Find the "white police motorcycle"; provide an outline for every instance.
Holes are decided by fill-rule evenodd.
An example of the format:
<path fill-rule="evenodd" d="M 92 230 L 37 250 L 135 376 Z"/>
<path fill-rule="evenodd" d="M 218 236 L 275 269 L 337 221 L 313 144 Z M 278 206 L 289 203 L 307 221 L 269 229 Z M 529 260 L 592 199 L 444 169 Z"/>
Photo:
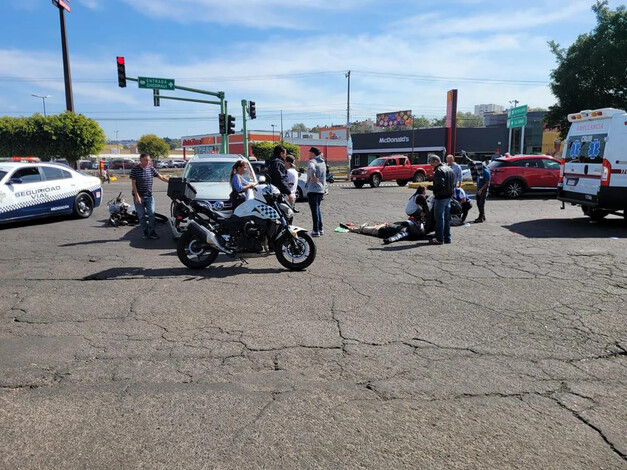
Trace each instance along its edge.
<path fill-rule="evenodd" d="M 293 211 L 278 189 L 270 184 L 257 184 L 253 190 L 255 197 L 238 205 L 230 216 L 214 209 L 210 203 L 189 198 L 190 191 L 169 191 L 168 193 L 185 212 L 186 228 L 177 243 L 177 254 L 181 262 L 191 269 L 202 269 L 214 262 L 219 253 L 242 257 L 248 253 L 269 254 L 274 253 L 279 263 L 291 270 L 302 270 L 312 264 L 316 255 L 316 247 L 312 238 L 305 229 L 290 225 L 293 215 Z"/>

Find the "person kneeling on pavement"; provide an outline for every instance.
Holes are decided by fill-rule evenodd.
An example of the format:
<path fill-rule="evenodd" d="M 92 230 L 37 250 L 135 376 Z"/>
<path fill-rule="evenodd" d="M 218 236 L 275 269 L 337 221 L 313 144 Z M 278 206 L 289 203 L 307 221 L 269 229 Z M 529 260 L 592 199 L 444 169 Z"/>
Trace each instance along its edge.
<path fill-rule="evenodd" d="M 456 187 L 454 190 L 453 196 L 451 200 L 451 226 L 459 226 L 464 224 L 468 213 L 472 206 L 470 198 L 462 188 Z"/>

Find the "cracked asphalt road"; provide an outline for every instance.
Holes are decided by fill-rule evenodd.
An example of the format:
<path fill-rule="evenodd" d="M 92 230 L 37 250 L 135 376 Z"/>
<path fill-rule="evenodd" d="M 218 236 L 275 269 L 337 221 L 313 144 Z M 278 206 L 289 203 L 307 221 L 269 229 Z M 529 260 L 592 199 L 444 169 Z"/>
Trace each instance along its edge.
<path fill-rule="evenodd" d="M 393 187 L 355 189 L 335 186 L 323 203 L 327 235 L 318 239 L 318 259 L 306 272 L 286 272 L 274 258 L 250 258 L 246 264 L 220 257 L 214 266 L 197 273 L 179 264 L 167 228 L 160 226 L 161 240 L 143 240 L 135 227 L 106 228 L 106 203 L 88 220 L 58 220 L 9 226 L 0 231 L 0 467 L 9 469 L 72 468 L 234 468 L 627 469 L 627 230 L 618 217 L 593 225 L 573 206 L 560 211 L 558 201 L 541 195 L 514 201 L 496 199 L 486 202 L 488 224 L 454 228 L 452 245 L 430 246 L 422 242 L 401 242 L 386 247 L 373 237 L 331 232 L 341 222 L 401 220 L 410 189 Z M 157 210 L 169 211 L 164 185 L 157 181 Z M 105 186 L 107 200 L 122 190 L 130 200 L 127 182 Z M 296 223 L 310 228 L 308 206 L 300 203 Z"/>

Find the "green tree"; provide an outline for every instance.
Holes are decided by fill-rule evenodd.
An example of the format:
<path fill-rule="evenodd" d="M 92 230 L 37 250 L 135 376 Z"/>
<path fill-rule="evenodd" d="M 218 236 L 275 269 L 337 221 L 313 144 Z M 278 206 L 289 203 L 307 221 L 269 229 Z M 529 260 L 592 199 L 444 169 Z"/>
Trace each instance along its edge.
<path fill-rule="evenodd" d="M 320 126 L 318 125 L 315 126 L 310 129 L 310 132 L 317 133 L 321 132 L 320 131 Z"/>
<path fill-rule="evenodd" d="M 294 124 L 291 128 L 292 131 L 308 132 L 309 130 L 305 124 L 303 123 L 296 123 L 298 124 Z"/>
<path fill-rule="evenodd" d="M 413 126 L 409 126 L 411 127 L 416 128 L 428 128 L 433 126 L 432 121 L 424 116 L 423 114 L 422 116 L 418 117 L 414 117 Z"/>
<path fill-rule="evenodd" d="M 549 127 L 558 127 L 563 138 L 567 135 L 568 128 L 567 115 L 581 110 L 609 107 L 627 109 L 627 10 L 623 4 L 614 11 L 607 7 L 607 0 L 598 0 L 592 8 L 597 18 L 597 25 L 591 33 L 580 35 L 568 49 L 564 49 L 552 40 L 548 43 L 556 58 L 558 65 L 551 73 L 551 89 L 558 102 L 549 108 L 545 121 Z"/>
<path fill-rule="evenodd" d="M 254 142 L 251 144 L 252 150 L 253 155 L 259 160 L 267 160 L 272 157 L 274 148 L 278 144 L 271 142 L 263 141 L 261 142 Z M 282 145 L 287 149 L 287 153 L 294 155 L 295 159 L 299 161 L 300 155 L 299 156 L 300 149 L 298 145 L 297 145 L 286 142 L 283 142 Z"/>
<path fill-rule="evenodd" d="M 45 117 L 37 113 L 30 117 L 16 118 L 4 117 L 0 119 L 0 156 L 4 157 L 17 156 L 35 156 L 47 161 L 53 157 L 64 158 L 73 163 L 86 156 L 99 153 L 104 147 L 106 140 L 104 132 L 98 123 L 82 115 L 67 111 L 63 113 Z"/>
<path fill-rule="evenodd" d="M 154 134 L 146 134 L 139 139 L 137 143 L 137 148 L 140 153 L 145 153 L 149 155 L 156 160 L 160 159 L 159 158 L 168 156 L 170 148 L 164 139 L 160 138 Z"/>
<path fill-rule="evenodd" d="M 481 116 L 474 114 L 470 112 L 457 112 L 457 127 L 483 127 L 483 121 Z"/>

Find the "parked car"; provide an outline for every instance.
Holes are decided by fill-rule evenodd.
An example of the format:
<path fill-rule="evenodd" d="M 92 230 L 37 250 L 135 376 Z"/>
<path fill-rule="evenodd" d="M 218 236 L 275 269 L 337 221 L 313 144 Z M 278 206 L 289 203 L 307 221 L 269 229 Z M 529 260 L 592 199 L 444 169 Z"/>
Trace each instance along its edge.
<path fill-rule="evenodd" d="M 257 180 L 261 175 L 266 176 L 267 169 L 266 162 L 262 160 L 258 160 L 260 161 L 250 161 L 250 165 L 251 165 L 257 177 Z"/>
<path fill-rule="evenodd" d="M 115 170 L 116 169 L 131 169 L 137 164 L 135 161 L 127 159 L 118 159 L 111 161 L 111 163 L 110 168 Z"/>
<path fill-rule="evenodd" d="M 232 154 L 204 154 L 195 156 L 188 162 L 183 173 L 183 178 L 189 182 L 196 192 L 195 199 L 211 203 L 215 210 L 230 212 L 232 207 L 229 197 L 232 190 L 229 179 L 232 167 L 237 160 L 245 160 L 249 167 L 243 177 L 248 181 L 256 183 L 257 179 L 250 163 L 240 155 Z M 171 207 L 170 224 L 174 238 L 179 238 L 182 232 L 179 227 L 177 209 L 173 203 Z"/>
<path fill-rule="evenodd" d="M 368 166 L 355 169 L 351 171 L 350 178 L 356 188 L 362 188 L 367 181 L 371 187 L 378 187 L 382 181 L 395 180 L 400 187 L 406 185 L 408 181 L 420 182 L 433 179 L 433 170 L 430 164 L 422 164 L 412 165 L 408 157 L 404 155 L 396 155 L 394 156 L 381 157 L 372 161 Z"/>
<path fill-rule="evenodd" d="M 560 174 L 560 161 L 550 156 L 544 155 L 517 155 L 507 158 L 501 157 L 492 161 L 488 166 L 491 173 L 490 190 L 492 194 L 501 194 L 509 198 L 517 198 L 527 191 L 536 190 L 552 190 L 556 192 Z"/>
<path fill-rule="evenodd" d="M 187 164 L 187 161 L 182 160 L 172 161 L 172 168 L 185 168 Z"/>
<path fill-rule="evenodd" d="M 298 185 L 297 190 L 296 201 L 303 201 L 307 200 L 307 194 L 308 192 L 306 186 L 307 176 L 306 172 L 302 171 L 304 172 L 299 173 Z M 325 181 L 325 185 L 324 194 L 328 194 L 329 190 L 329 185 L 328 181 Z"/>
<path fill-rule="evenodd" d="M 65 214 L 73 214 L 80 218 L 88 218 L 92 213 L 94 208 L 100 205 L 102 194 L 101 179 L 80 173 L 64 165 L 53 163 L 29 163 L 7 162 L 0 164 L 0 223 Z"/>

